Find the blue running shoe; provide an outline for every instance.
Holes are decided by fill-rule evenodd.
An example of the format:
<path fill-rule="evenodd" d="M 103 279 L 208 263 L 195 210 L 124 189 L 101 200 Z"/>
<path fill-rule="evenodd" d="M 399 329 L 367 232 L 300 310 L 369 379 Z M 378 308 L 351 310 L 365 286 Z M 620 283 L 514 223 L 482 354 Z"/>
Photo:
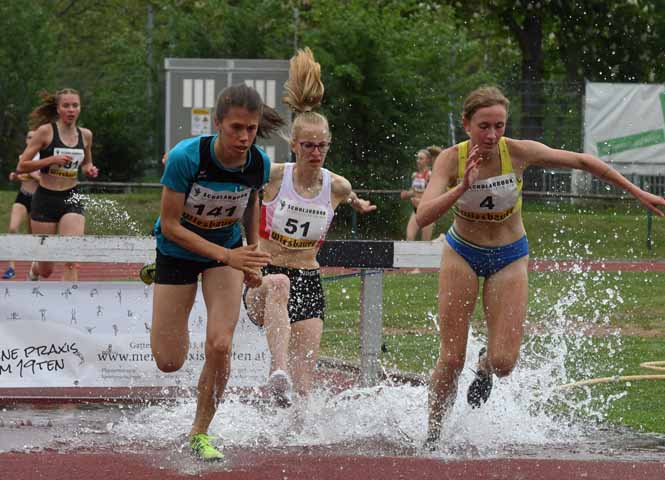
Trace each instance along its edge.
<path fill-rule="evenodd" d="M 9 267 L 4 273 L 2 277 L 2 279 L 8 280 L 13 278 L 16 274 L 15 269 L 11 267 Z"/>

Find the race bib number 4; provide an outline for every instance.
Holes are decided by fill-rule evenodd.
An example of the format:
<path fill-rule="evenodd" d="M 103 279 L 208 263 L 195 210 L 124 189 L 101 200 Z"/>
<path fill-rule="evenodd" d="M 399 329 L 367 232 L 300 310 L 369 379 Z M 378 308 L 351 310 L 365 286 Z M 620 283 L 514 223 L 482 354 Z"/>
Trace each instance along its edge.
<path fill-rule="evenodd" d="M 67 155 L 72 159 L 64 165 L 50 164 L 48 174 L 56 176 L 70 178 L 74 178 L 77 176 L 78 170 L 84 159 L 84 150 L 80 149 L 64 148 L 56 147 L 54 150 L 54 155 Z"/>
<path fill-rule="evenodd" d="M 469 220 L 480 221 L 491 221 L 500 222 L 512 215 L 520 194 L 517 189 L 518 181 L 513 173 L 503 175 L 475 182 L 458 201 L 456 206 L 458 215 Z"/>
<path fill-rule="evenodd" d="M 186 202 L 183 214 L 183 218 L 191 224 L 204 229 L 218 229 L 227 227 L 232 225 L 242 217 L 247 206 L 252 189 L 245 189 L 237 192 L 227 191 L 216 191 L 197 184 L 194 184 Z"/>
<path fill-rule="evenodd" d="M 316 205 L 302 205 L 286 200 L 280 200 L 280 203 L 273 213 L 271 239 L 278 242 L 287 248 L 300 249 L 306 249 L 314 247 L 325 233 L 328 221 L 326 208 Z"/>

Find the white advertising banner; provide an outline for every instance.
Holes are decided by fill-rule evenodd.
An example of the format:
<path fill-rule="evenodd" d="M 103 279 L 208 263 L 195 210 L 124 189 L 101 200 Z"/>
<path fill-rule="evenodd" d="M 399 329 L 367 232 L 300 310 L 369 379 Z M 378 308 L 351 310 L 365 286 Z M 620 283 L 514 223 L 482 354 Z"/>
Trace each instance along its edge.
<path fill-rule="evenodd" d="M 585 128 L 584 151 L 599 157 L 612 165 L 623 174 L 652 175 L 665 175 L 665 86 L 656 84 L 624 84 L 587 82 L 585 92 Z"/>
<path fill-rule="evenodd" d="M 204 348 L 206 313 L 200 287 L 189 319 L 190 343 L 186 363 L 179 372 L 165 374 L 157 369 L 150 348 L 150 337 L 152 302 L 152 288 L 137 282 L 82 282 L 75 284 L 64 282 L 3 282 L 0 286 L 0 388 L 87 387 L 184 387 L 195 386 L 205 358 Z M 241 307 L 240 319 L 235 332 L 229 386 L 246 387 L 265 383 L 269 372 L 270 356 L 264 333 L 248 319 L 245 310 Z"/>

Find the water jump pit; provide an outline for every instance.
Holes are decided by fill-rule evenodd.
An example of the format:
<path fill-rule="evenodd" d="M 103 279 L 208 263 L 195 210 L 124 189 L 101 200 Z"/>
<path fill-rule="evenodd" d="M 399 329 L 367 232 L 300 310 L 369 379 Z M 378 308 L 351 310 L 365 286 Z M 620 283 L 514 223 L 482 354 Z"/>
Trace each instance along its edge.
<path fill-rule="evenodd" d="M 465 403 L 460 389 L 459 398 L 443 428 L 442 438 L 435 451 L 424 450 L 427 410 L 427 392 L 425 384 L 397 383 L 395 377 L 375 387 L 359 388 L 357 373 L 349 369 L 340 370 L 329 364 L 318 369 L 318 388 L 307 401 L 286 409 L 271 406 L 260 389 L 231 391 L 226 397 L 209 429 L 227 456 L 219 463 L 204 463 L 189 455 L 186 436 L 195 411 L 195 400 L 188 396 L 166 401 L 80 402 L 40 402 L 5 401 L 0 410 L 0 465 L 4 478 L 38 479 L 46 478 L 165 479 L 198 478 L 208 479 L 311 478 L 323 479 L 370 478 L 393 479 L 401 478 L 582 479 L 665 479 L 665 436 L 575 421 L 537 409 L 540 387 L 528 380 L 533 378 L 533 368 L 520 368 L 508 379 L 500 381 L 485 407 L 474 411 Z M 467 368 L 460 383 L 466 386 L 472 375 Z"/>
<path fill-rule="evenodd" d="M 308 400 L 285 410 L 266 405 L 259 390 L 228 392 L 209 430 L 226 455 L 223 462 L 208 464 L 194 459 L 188 452 L 186 436 L 194 416 L 195 400 L 186 394 L 167 401 L 157 401 L 146 395 L 128 395 L 127 401 L 104 402 L 75 398 L 68 393 L 56 399 L 8 398 L 0 393 L 0 470 L 3 478 L 38 479 L 42 478 L 169 479 L 192 478 L 217 479 L 301 478 L 342 479 L 358 477 L 388 479 L 398 478 L 581 479 L 665 479 L 665 435 L 635 431 L 606 422 L 608 407 L 625 393 L 600 397 L 591 385 L 571 391 L 559 387 L 583 378 L 593 378 L 597 372 L 591 368 L 574 378 L 567 374 L 567 363 L 591 354 L 596 347 L 565 315 L 568 305 L 590 298 L 582 293 L 576 297 L 562 297 L 551 309 L 553 321 L 524 342 L 517 368 L 508 378 L 498 380 L 487 404 L 474 411 L 466 404 L 465 393 L 483 339 L 472 333 L 457 400 L 443 427 L 441 440 L 434 451 L 424 450 L 427 415 L 427 389 L 424 382 L 403 383 L 398 375 L 373 387 L 361 387 L 357 371 L 327 365 L 318 369 L 317 389 Z M 606 341 L 609 350 L 620 348 L 621 337 L 609 335 Z"/>

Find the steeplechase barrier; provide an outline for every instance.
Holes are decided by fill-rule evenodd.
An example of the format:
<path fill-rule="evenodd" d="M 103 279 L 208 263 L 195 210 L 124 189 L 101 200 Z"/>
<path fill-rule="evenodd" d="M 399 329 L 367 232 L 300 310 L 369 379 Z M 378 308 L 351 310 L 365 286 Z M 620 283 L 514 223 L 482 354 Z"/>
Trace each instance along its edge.
<path fill-rule="evenodd" d="M 53 316 L 54 309 L 68 328 L 79 321 L 76 316 L 98 317 L 106 311 L 121 310 L 137 322 L 145 339 L 150 327 L 151 289 L 138 281 L 104 282 L 89 285 L 51 282 L 3 282 L 4 292 L 0 292 L 0 334 L 0 367 L 0 391 L 12 367 L 28 375 L 40 369 L 58 368 L 47 354 L 40 355 L 40 349 L 49 342 L 22 345 L 22 352 L 8 343 L 12 331 L 21 319 L 21 308 L 29 304 L 32 309 L 26 316 L 36 325 L 35 336 L 48 336 L 46 314 Z M 383 342 L 383 275 L 385 269 L 416 268 L 434 269 L 440 267 L 442 242 L 335 240 L 324 242 L 317 259 L 322 267 L 338 267 L 352 269 L 361 280 L 359 313 L 360 321 L 360 383 L 364 386 L 377 385 L 384 373 L 379 361 Z M 111 236 L 0 235 L 0 261 L 41 261 L 120 264 L 141 264 L 155 261 L 155 242 L 153 237 Z M 252 366 L 246 368 L 238 386 L 251 386 L 267 375 L 269 356 L 266 344 L 249 321 L 244 321 L 242 315 L 235 336 L 244 336 L 238 347 L 238 360 Z M 639 262 L 615 262 L 609 261 L 587 262 L 531 261 L 530 268 L 537 271 L 556 270 L 560 271 L 640 269 Z M 198 328 L 201 335 L 190 340 L 194 357 L 202 359 L 205 318 L 203 303 L 199 298 L 190 317 L 190 334 Z M 143 343 L 145 352 L 129 354 L 129 360 L 143 361 L 145 369 L 155 370 L 154 364 L 150 361 L 149 344 Z M 79 299 L 84 289 L 94 301 L 86 297 L 86 304 L 77 309 L 70 308 L 79 285 Z M 97 318 L 97 323 L 85 328 L 113 329 L 108 335 L 117 335 L 121 328 L 115 324 L 110 326 Z M 625 379 L 612 377 L 561 386 L 565 389 L 578 385 L 621 380 Z M 665 271 L 665 262 L 649 262 L 648 271 Z M 109 342 L 108 351 L 97 351 L 94 355 L 106 358 L 117 354 Z M 123 294 L 125 303 L 120 309 L 118 301 Z M 42 299 L 51 288 L 50 300 Z M 69 344 L 54 347 L 60 349 L 71 348 Z"/>
<path fill-rule="evenodd" d="M 153 378 L 155 368 L 150 356 L 149 337 L 151 318 L 151 288 L 137 281 L 111 282 L 4 282 L 0 298 L 0 331 L 5 330 L 0 345 L 0 391 L 3 387 L 3 377 L 20 376 L 21 384 L 34 388 L 49 388 L 51 376 L 44 379 L 43 371 L 67 369 L 62 356 L 67 354 L 70 362 L 76 363 L 76 372 L 65 379 L 69 389 L 60 389 L 61 395 L 74 395 L 80 385 L 100 384 L 108 390 L 123 391 L 119 386 L 126 381 L 130 387 L 143 375 L 151 378 L 155 388 L 168 388 L 173 383 L 173 376 L 163 380 Z M 322 267 L 340 267 L 353 269 L 361 280 L 360 303 L 360 383 L 365 386 L 376 385 L 383 374 L 379 361 L 383 340 L 383 270 L 397 268 L 431 268 L 439 265 L 441 244 L 437 242 L 353 241 L 326 241 L 319 252 L 319 261 Z M 112 236 L 0 235 L 0 261 L 40 261 L 121 264 L 149 263 L 155 260 L 155 242 L 153 237 Z M 234 343 L 234 358 L 239 365 L 245 359 L 248 366 L 236 382 L 238 386 L 256 385 L 267 373 L 269 358 L 265 341 L 242 316 L 235 334 L 243 338 L 242 342 Z M 201 361 L 203 348 L 205 313 L 202 300 L 198 299 L 190 316 L 190 355 Z M 95 331 L 97 344 L 84 355 L 80 351 Z M 92 373 L 88 368 L 92 356 L 101 363 L 100 372 Z M 20 326 L 23 330 L 23 337 L 34 337 L 35 341 L 15 340 Z M 118 351 L 117 344 L 131 346 L 131 351 Z M 61 336 L 61 341 L 53 344 L 46 339 Z M 133 362 L 134 367 L 124 367 L 120 361 Z M 189 382 L 186 378 L 176 378 L 176 384 Z M 63 386 L 61 376 L 54 386 Z M 113 358 L 115 364 L 103 363 Z"/>

